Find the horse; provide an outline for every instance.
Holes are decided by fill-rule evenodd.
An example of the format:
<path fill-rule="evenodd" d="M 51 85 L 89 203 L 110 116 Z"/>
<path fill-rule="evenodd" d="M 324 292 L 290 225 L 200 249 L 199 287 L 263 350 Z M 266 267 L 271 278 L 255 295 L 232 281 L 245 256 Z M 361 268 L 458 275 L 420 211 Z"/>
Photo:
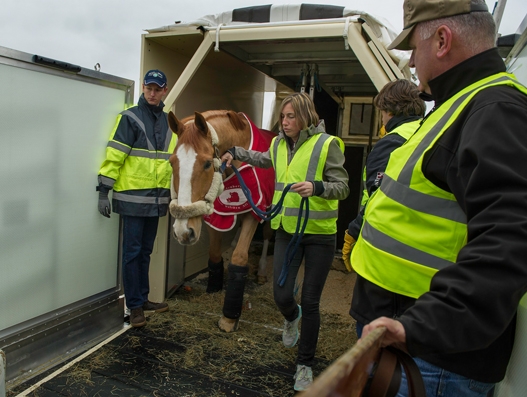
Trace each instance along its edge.
<path fill-rule="evenodd" d="M 178 135 L 178 141 L 170 160 L 172 168 L 171 195 L 170 211 L 175 220 L 173 226 L 173 234 L 180 244 L 187 245 L 195 244 L 200 238 L 203 219 L 206 223 L 210 237 L 207 294 L 223 290 L 224 267 L 221 249 L 222 232 L 211 223 L 211 217 L 218 216 L 213 210 L 220 205 L 230 205 L 231 201 L 244 199 L 241 206 L 247 210 L 237 215 L 241 224 L 235 247 L 228 266 L 228 275 L 222 316 L 218 323 L 219 328 L 226 332 L 237 331 L 243 304 L 243 295 L 248 272 L 248 253 L 251 242 L 260 220 L 251 209 L 241 189 L 234 189 L 224 192 L 224 181 L 234 181 L 236 177 L 230 168 L 221 172 L 220 155 L 235 145 L 247 148 L 254 148 L 255 134 L 263 134 L 256 137 L 267 151 L 272 137 L 271 132 L 257 129 L 246 115 L 230 110 L 210 110 L 202 113 L 198 112 L 179 121 L 173 112 L 169 112 L 168 119 L 171 130 Z M 260 207 L 264 209 L 271 204 L 274 187 L 274 169 L 260 170 L 268 173 L 261 178 L 256 193 L 264 193 L 258 201 Z M 260 282 L 264 281 L 267 244 L 272 232 L 268 224 L 264 229 L 264 252 L 259 264 L 258 275 Z M 253 167 L 236 161 L 232 163 L 238 168 L 244 167 L 249 171 L 246 175 L 253 176 L 256 171 Z M 234 226 L 236 219 L 228 218 L 229 227 Z"/>

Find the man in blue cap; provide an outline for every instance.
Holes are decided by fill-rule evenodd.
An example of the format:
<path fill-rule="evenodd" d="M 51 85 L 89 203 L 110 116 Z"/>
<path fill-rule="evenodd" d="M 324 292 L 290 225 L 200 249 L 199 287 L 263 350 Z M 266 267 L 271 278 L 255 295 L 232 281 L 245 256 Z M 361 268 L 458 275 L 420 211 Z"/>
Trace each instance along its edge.
<path fill-rule="evenodd" d="M 145 311 L 163 312 L 169 309 L 167 303 L 156 303 L 148 301 L 149 287 L 149 268 L 150 258 L 157 232 L 159 217 L 166 215 L 170 199 L 170 183 L 172 170 L 168 160 L 176 145 L 177 137 L 170 130 L 162 98 L 168 91 L 166 75 L 158 70 L 149 70 L 144 77 L 142 87 L 143 92 L 136 106 L 130 107 L 119 114 L 116 125 L 110 136 L 106 151 L 106 157 L 99 171 L 97 189 L 99 193 L 98 210 L 104 217 L 110 217 L 112 207 L 108 197 L 109 191 L 113 189 L 112 203 L 114 212 L 120 214 L 122 221 L 122 274 L 126 305 L 130 310 L 130 324 L 134 327 L 141 327 L 146 324 Z"/>

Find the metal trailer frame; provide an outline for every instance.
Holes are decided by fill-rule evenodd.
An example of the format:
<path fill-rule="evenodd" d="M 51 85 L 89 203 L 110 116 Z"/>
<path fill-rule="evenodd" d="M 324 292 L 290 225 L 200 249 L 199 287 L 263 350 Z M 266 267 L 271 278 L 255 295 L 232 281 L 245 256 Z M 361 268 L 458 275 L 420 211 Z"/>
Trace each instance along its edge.
<path fill-rule="evenodd" d="M 380 115 L 373 107 L 373 98 L 386 83 L 395 79 L 412 78 L 408 64 L 408 53 L 387 50 L 387 28 L 369 14 L 362 13 L 340 18 L 262 23 L 208 24 L 201 20 L 194 23 L 172 25 L 149 30 L 142 37 L 141 74 L 151 69 L 160 69 L 166 73 L 169 84 L 169 92 L 165 100 L 165 111 L 172 110 L 180 118 L 209 109 L 231 109 L 245 112 L 257 125 L 276 130 L 277 125 L 262 125 L 266 111 L 270 119 L 277 119 L 279 100 L 297 90 L 303 72 L 302 89 L 321 97 L 336 109 L 330 128 L 342 138 L 350 152 L 355 150 L 354 154 L 345 153 L 347 157 L 359 158 L 350 170 L 350 182 L 357 193 L 341 206 L 355 210 L 345 222 L 349 222 L 358 210 L 361 188 L 361 175 L 365 157 L 379 137 Z M 184 277 L 203 271 L 207 265 L 207 253 L 202 244 L 197 247 L 182 247 L 172 238 L 158 240 L 158 251 L 151 256 L 151 285 L 157 294 L 152 297 L 159 300 L 168 296 L 171 285 L 167 280 L 176 268 L 184 267 Z M 351 116 L 353 109 L 368 109 L 367 131 L 355 134 Z M 170 218 L 161 219 L 157 236 L 168 234 Z M 269 109 L 265 109 L 265 93 L 275 93 L 276 102 Z M 305 80 L 306 72 L 310 72 L 311 84 Z M 317 81 L 314 88 L 313 79 L 315 72 Z"/>

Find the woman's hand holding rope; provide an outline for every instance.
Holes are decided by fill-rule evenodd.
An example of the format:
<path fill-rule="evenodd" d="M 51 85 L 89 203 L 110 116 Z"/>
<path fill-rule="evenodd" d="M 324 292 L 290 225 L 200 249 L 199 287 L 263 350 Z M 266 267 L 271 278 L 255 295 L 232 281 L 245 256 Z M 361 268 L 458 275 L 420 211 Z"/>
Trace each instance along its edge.
<path fill-rule="evenodd" d="M 299 182 L 292 185 L 290 191 L 298 193 L 301 197 L 310 197 L 313 195 L 314 191 L 314 186 L 312 182 L 306 181 L 304 182 Z"/>
<path fill-rule="evenodd" d="M 227 151 L 221 156 L 221 160 L 220 158 L 222 165 L 224 162 L 226 167 L 230 167 L 231 165 L 232 160 L 234 159 L 232 154 L 228 151 Z"/>

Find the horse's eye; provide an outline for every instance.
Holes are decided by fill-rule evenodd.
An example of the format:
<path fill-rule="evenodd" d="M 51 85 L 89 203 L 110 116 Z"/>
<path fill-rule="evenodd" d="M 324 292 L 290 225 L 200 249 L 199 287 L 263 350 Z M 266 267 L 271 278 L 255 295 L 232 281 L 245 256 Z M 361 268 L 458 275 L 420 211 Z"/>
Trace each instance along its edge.
<path fill-rule="evenodd" d="M 210 161 L 206 161 L 204 167 L 205 170 L 207 170 L 212 166 L 212 162 Z"/>

